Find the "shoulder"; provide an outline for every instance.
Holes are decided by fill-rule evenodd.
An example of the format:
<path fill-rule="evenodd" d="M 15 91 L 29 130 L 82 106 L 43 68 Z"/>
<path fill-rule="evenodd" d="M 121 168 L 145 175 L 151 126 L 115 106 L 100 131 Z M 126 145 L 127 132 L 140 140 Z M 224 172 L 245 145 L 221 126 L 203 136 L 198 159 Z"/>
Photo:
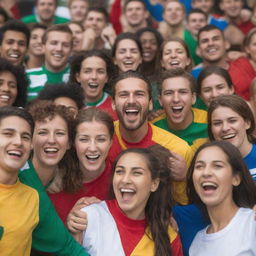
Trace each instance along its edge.
<path fill-rule="evenodd" d="M 26 23 L 32 23 L 37 22 L 36 16 L 34 15 L 29 15 L 24 17 L 20 20 L 23 22 Z"/>
<path fill-rule="evenodd" d="M 194 122 L 199 123 L 203 123 L 207 124 L 207 111 L 196 108 L 192 108 L 192 109 L 194 116 Z"/>
<path fill-rule="evenodd" d="M 27 69 L 26 71 L 27 75 L 42 74 L 44 72 L 42 67 L 40 67 L 38 68 Z"/>

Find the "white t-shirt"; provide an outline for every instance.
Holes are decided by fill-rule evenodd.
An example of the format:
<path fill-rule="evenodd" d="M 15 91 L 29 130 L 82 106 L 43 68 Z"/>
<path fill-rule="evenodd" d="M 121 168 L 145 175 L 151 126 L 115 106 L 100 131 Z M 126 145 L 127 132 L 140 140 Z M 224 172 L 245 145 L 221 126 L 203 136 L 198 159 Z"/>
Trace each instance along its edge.
<path fill-rule="evenodd" d="M 253 210 L 246 208 L 240 208 L 227 226 L 221 230 L 215 233 L 207 234 L 206 232 L 208 227 L 198 232 L 193 241 L 189 251 L 189 256 L 256 256 L 256 228 L 255 213 Z"/>

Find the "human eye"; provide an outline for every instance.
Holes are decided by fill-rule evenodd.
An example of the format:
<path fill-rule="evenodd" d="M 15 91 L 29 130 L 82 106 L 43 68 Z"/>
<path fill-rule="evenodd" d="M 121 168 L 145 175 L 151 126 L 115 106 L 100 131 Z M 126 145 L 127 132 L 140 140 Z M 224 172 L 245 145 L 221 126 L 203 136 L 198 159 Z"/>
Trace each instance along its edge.
<path fill-rule="evenodd" d="M 139 52 L 138 49 L 135 48 L 131 50 L 132 53 L 137 54 Z"/>
<path fill-rule="evenodd" d="M 51 40 L 53 41 L 50 41 L 50 45 L 57 45 L 59 43 L 55 40 Z"/>
<path fill-rule="evenodd" d="M 84 68 L 83 73 L 88 74 L 92 72 L 92 70 L 88 68 L 86 69 L 85 70 Z"/>
<path fill-rule="evenodd" d="M 106 70 L 104 69 L 99 69 L 98 72 L 100 74 L 106 74 Z"/>
<path fill-rule="evenodd" d="M 43 136 L 47 134 L 48 132 L 45 130 L 40 130 L 36 133 L 39 135 Z"/>
<path fill-rule="evenodd" d="M 184 95 L 189 93 L 189 91 L 187 90 L 180 90 L 180 94 Z"/>
<path fill-rule="evenodd" d="M 122 168 L 116 168 L 115 170 L 115 174 L 120 175 L 124 173 L 124 169 Z"/>
<path fill-rule="evenodd" d="M 23 134 L 22 137 L 22 139 L 26 141 L 30 141 L 31 139 L 31 135 L 29 134 Z"/>
<path fill-rule="evenodd" d="M 16 83 L 9 83 L 9 87 L 13 89 L 16 89 L 17 87 Z"/>
<path fill-rule="evenodd" d="M 163 95 L 167 95 L 166 96 L 174 94 L 173 93 L 173 91 L 169 90 L 167 90 L 163 92 Z"/>
<path fill-rule="evenodd" d="M 237 118 L 230 118 L 229 121 L 229 123 L 236 123 L 237 122 Z"/>
<path fill-rule="evenodd" d="M 13 39 L 9 39 L 5 42 L 10 45 L 14 43 L 14 40 Z"/>
<path fill-rule="evenodd" d="M 200 161 L 199 163 L 196 163 L 194 167 L 194 169 L 202 169 L 203 165 Z"/>
<path fill-rule="evenodd" d="M 139 97 L 144 97 L 145 96 L 145 92 L 141 91 L 139 91 L 134 94 Z"/>
<path fill-rule="evenodd" d="M 207 93 L 211 91 L 211 88 L 209 87 L 205 87 L 207 88 L 202 88 L 202 92 Z"/>
<path fill-rule="evenodd" d="M 102 143 L 106 142 L 107 138 L 102 136 L 103 137 L 98 137 L 97 140 L 98 142 Z"/>
<path fill-rule="evenodd" d="M 119 95 L 119 97 L 124 98 L 128 96 L 128 93 L 126 92 L 120 92 Z"/>
<path fill-rule="evenodd" d="M 18 44 L 20 46 L 25 46 L 26 45 L 25 41 L 19 41 Z"/>
<path fill-rule="evenodd" d="M 6 130 L 2 132 L 2 134 L 8 137 L 10 137 L 14 134 L 12 133 L 14 132 Z"/>
<path fill-rule="evenodd" d="M 139 170 L 134 170 L 133 173 L 134 176 L 139 176 L 143 175 L 143 172 L 142 171 L 138 169 Z"/>
<path fill-rule="evenodd" d="M 66 132 L 64 131 L 58 131 L 57 130 L 56 135 L 61 136 L 65 136 L 66 134 Z"/>
<path fill-rule="evenodd" d="M 80 136 L 78 140 L 81 142 L 85 143 L 89 141 L 89 137 L 85 136 L 81 136 L 81 138 Z"/>
<path fill-rule="evenodd" d="M 223 123 L 221 121 L 215 120 L 217 121 L 212 121 L 212 125 L 215 126 L 219 126 Z"/>

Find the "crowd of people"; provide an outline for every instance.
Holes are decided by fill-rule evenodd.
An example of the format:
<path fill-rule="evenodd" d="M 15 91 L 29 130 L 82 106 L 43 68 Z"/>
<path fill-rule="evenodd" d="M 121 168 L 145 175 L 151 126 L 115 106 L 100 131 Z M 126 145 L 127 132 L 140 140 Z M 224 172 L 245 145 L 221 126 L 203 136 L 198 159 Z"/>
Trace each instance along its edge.
<path fill-rule="evenodd" d="M 256 219 L 255 215 L 256 191 L 256 2 L 249 0 L 112 0 L 104 1 L 76 0 L 61 1 L 66 6 L 59 9 L 58 0 L 36 0 L 31 15 L 20 17 L 19 2 L 2 0 L 0 7 L 0 254 L 6 256 L 89 256 L 129 256 L 224 256 L 256 256 Z"/>

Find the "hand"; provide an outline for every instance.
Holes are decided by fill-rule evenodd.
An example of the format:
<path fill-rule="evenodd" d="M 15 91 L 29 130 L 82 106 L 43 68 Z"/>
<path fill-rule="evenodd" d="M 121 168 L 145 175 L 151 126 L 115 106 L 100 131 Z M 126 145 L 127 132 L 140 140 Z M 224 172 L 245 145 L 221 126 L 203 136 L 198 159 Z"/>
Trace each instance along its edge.
<path fill-rule="evenodd" d="M 187 167 L 185 159 L 180 155 L 175 153 L 172 151 L 170 151 L 172 155 L 169 159 L 169 165 L 171 173 L 171 177 L 176 181 L 184 181 L 186 178 L 187 171 Z"/>
<path fill-rule="evenodd" d="M 96 34 L 94 30 L 95 29 L 89 28 L 87 28 L 83 33 L 82 46 L 82 50 L 90 50 L 94 48 L 94 46 L 96 38 Z"/>
<path fill-rule="evenodd" d="M 148 117 L 148 121 L 152 121 L 156 118 L 163 114 L 164 112 L 164 110 L 162 109 L 158 109 L 160 110 L 153 111 L 149 113 Z"/>
<path fill-rule="evenodd" d="M 101 34 L 101 37 L 104 42 L 108 42 L 110 46 L 111 47 L 112 47 L 114 43 L 116 38 L 116 34 L 114 29 L 113 29 L 112 25 L 107 25 L 109 26 L 106 26 L 103 30 Z"/>
<path fill-rule="evenodd" d="M 61 174 L 59 173 L 62 173 L 58 170 L 56 173 L 56 174 L 53 180 L 47 188 L 46 190 L 47 192 L 52 194 L 57 193 L 58 193 L 63 190 L 62 181 L 63 178 Z"/>
<path fill-rule="evenodd" d="M 69 231 L 73 234 L 76 234 L 86 230 L 87 226 L 87 214 L 81 210 L 83 207 L 88 206 L 94 203 L 98 203 L 101 201 L 95 197 L 84 197 L 80 199 L 79 199 L 74 206 L 70 212 L 67 218 L 67 227 Z"/>

